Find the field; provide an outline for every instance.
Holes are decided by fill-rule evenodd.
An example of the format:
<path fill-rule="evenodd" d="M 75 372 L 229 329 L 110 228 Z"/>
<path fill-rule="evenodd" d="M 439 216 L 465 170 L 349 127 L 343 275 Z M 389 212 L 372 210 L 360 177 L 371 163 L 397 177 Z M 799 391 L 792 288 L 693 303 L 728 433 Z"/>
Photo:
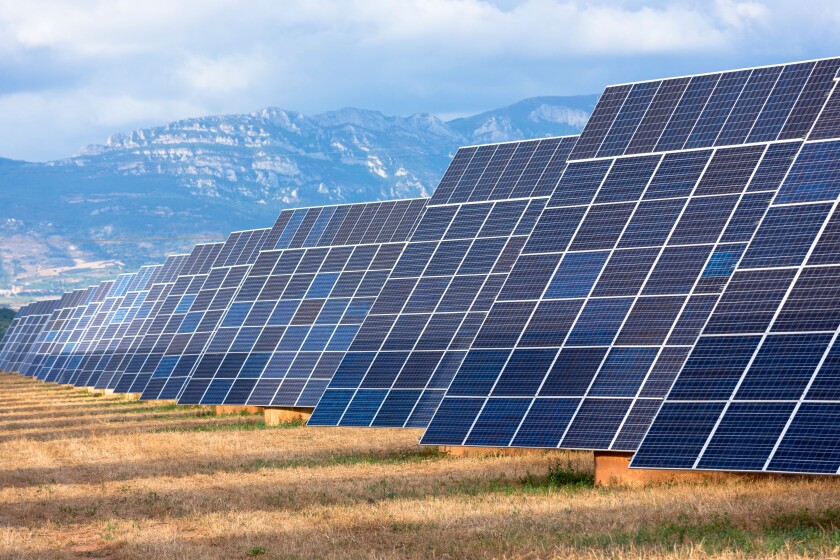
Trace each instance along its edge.
<path fill-rule="evenodd" d="M 672 484 L 635 488 L 593 488 L 591 454 L 565 452 L 466 458 L 453 457 L 416 445 L 420 431 L 313 428 L 292 424 L 268 428 L 258 416 L 212 416 L 207 409 L 126 401 L 118 396 L 95 396 L 83 390 L 54 386 L 8 374 L 0 374 L 0 558 L 612 558 L 840 557 L 840 480 L 820 478 L 742 478 L 713 483 Z"/>

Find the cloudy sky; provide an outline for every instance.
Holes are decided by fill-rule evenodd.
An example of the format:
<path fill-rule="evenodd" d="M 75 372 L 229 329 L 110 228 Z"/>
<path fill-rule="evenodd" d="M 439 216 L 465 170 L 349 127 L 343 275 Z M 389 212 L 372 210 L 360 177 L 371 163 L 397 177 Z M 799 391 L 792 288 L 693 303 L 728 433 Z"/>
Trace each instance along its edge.
<path fill-rule="evenodd" d="M 611 83 L 840 55 L 840 4 L 835 0 L 584 1 L 568 0 L 203 0 L 0 0 L 0 156 L 38 161 L 70 156 L 89 143 L 103 143 L 110 134 L 205 114 L 248 112 L 271 105 L 311 114 L 348 106 L 377 109 L 389 114 L 434 113 L 445 118 L 483 111 L 533 96 L 596 93 Z"/>

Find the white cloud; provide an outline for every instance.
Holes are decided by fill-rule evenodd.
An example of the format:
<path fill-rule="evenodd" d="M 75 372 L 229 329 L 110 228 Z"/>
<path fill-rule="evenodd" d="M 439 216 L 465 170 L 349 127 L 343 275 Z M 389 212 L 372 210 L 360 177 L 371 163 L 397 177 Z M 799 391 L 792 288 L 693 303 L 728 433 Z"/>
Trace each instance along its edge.
<path fill-rule="evenodd" d="M 219 57 L 189 56 L 179 71 L 179 76 L 184 84 L 195 92 L 211 95 L 218 94 L 229 94 L 245 90 L 258 82 L 264 76 L 272 71 L 271 66 L 259 55 L 250 56 L 243 55 L 239 56 L 227 56 Z"/>
<path fill-rule="evenodd" d="M 375 3 L 356 15 L 372 27 L 371 42 L 385 44 L 428 43 L 475 52 L 509 53 L 566 56 L 585 54 L 625 54 L 656 52 L 677 52 L 723 47 L 726 39 L 714 26 L 714 22 L 700 11 L 686 7 L 648 8 L 629 9 L 618 6 L 544 0 L 529 0 L 507 11 L 478 1 L 414 0 L 410 9 L 389 2 Z"/>
<path fill-rule="evenodd" d="M 731 28 L 740 30 L 758 24 L 765 23 L 769 15 L 769 11 L 766 6 L 758 2 L 737 2 L 733 0 L 716 0 L 715 5 L 715 13 L 722 23 Z"/>
<path fill-rule="evenodd" d="M 246 44 L 257 41 L 278 44 L 293 43 L 296 36 L 309 35 L 347 41 L 349 45 L 409 46 L 418 44 L 472 51 L 485 49 L 558 54 L 624 52 L 679 51 L 722 46 L 724 38 L 705 9 L 683 5 L 631 8 L 612 3 L 590 3 L 550 0 L 526 0 L 507 10 L 480 0 L 286 0 L 283 4 L 265 1 L 242 4 L 226 0 L 146 1 L 123 0 L 68 2 L 53 0 L 27 2 L 4 2 L 0 15 L 0 23 L 19 48 L 60 48 L 65 56 L 108 57 L 176 50 L 188 51 L 195 45 L 207 47 L 214 41 L 233 47 L 226 38 L 231 26 L 238 26 L 239 40 Z M 725 11 L 728 17 L 740 20 L 751 15 L 754 3 L 733 3 Z"/>
<path fill-rule="evenodd" d="M 12 157 L 34 160 L 52 159 L 72 155 L 87 143 L 104 143 L 108 136 L 129 126 L 135 126 L 152 122 L 164 122 L 177 119 L 187 115 L 206 114 L 207 107 L 177 100 L 145 98 L 139 98 L 126 94 L 104 95 L 87 89 L 58 96 L 47 93 L 19 93 L 0 97 L 0 130 L 4 131 L 0 136 L 0 157 Z"/>
<path fill-rule="evenodd" d="M 59 157 L 77 150 L 84 141 L 101 141 L 105 126 L 113 132 L 207 112 L 242 112 L 273 104 L 310 113 L 350 105 L 404 113 L 424 110 L 455 114 L 489 108 L 530 95 L 598 92 L 609 83 L 838 54 L 840 13 L 835 0 L 673 0 L 269 0 L 143 0 L 0 0 L 0 138 L 0 156 Z"/>

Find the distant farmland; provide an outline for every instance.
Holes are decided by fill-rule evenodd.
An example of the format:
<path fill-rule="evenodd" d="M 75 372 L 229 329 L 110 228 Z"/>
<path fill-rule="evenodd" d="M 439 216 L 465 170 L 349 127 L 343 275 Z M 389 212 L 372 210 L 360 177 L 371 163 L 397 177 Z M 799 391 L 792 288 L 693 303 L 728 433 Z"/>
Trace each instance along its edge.
<path fill-rule="evenodd" d="M 532 453 L 511 457 L 454 458 L 416 444 L 421 431 L 314 428 L 295 425 L 268 427 L 256 416 L 214 416 L 204 409 L 128 401 L 2 374 L 0 378 L 0 558 L 676 558 L 807 557 L 840 555 L 840 479 L 748 478 L 705 484 L 673 484 L 641 488 L 593 488 L 591 453 Z"/>

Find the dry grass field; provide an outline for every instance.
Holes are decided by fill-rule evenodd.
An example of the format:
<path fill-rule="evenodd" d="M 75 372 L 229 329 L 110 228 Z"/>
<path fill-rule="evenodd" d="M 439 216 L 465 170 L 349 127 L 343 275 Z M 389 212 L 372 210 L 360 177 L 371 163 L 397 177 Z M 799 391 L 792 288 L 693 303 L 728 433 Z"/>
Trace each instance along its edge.
<path fill-rule="evenodd" d="M 94 396 L 85 391 L 45 384 L 9 374 L 0 374 L 0 558 L 525 558 L 751 558 L 840 557 L 840 480 L 799 478 L 743 478 L 722 482 L 649 486 L 645 488 L 593 488 L 591 454 L 564 453 L 468 458 L 450 457 L 416 445 L 420 431 L 313 428 L 296 425 L 266 427 L 259 416 L 213 416 L 203 409 L 124 401 L 120 396 Z"/>

